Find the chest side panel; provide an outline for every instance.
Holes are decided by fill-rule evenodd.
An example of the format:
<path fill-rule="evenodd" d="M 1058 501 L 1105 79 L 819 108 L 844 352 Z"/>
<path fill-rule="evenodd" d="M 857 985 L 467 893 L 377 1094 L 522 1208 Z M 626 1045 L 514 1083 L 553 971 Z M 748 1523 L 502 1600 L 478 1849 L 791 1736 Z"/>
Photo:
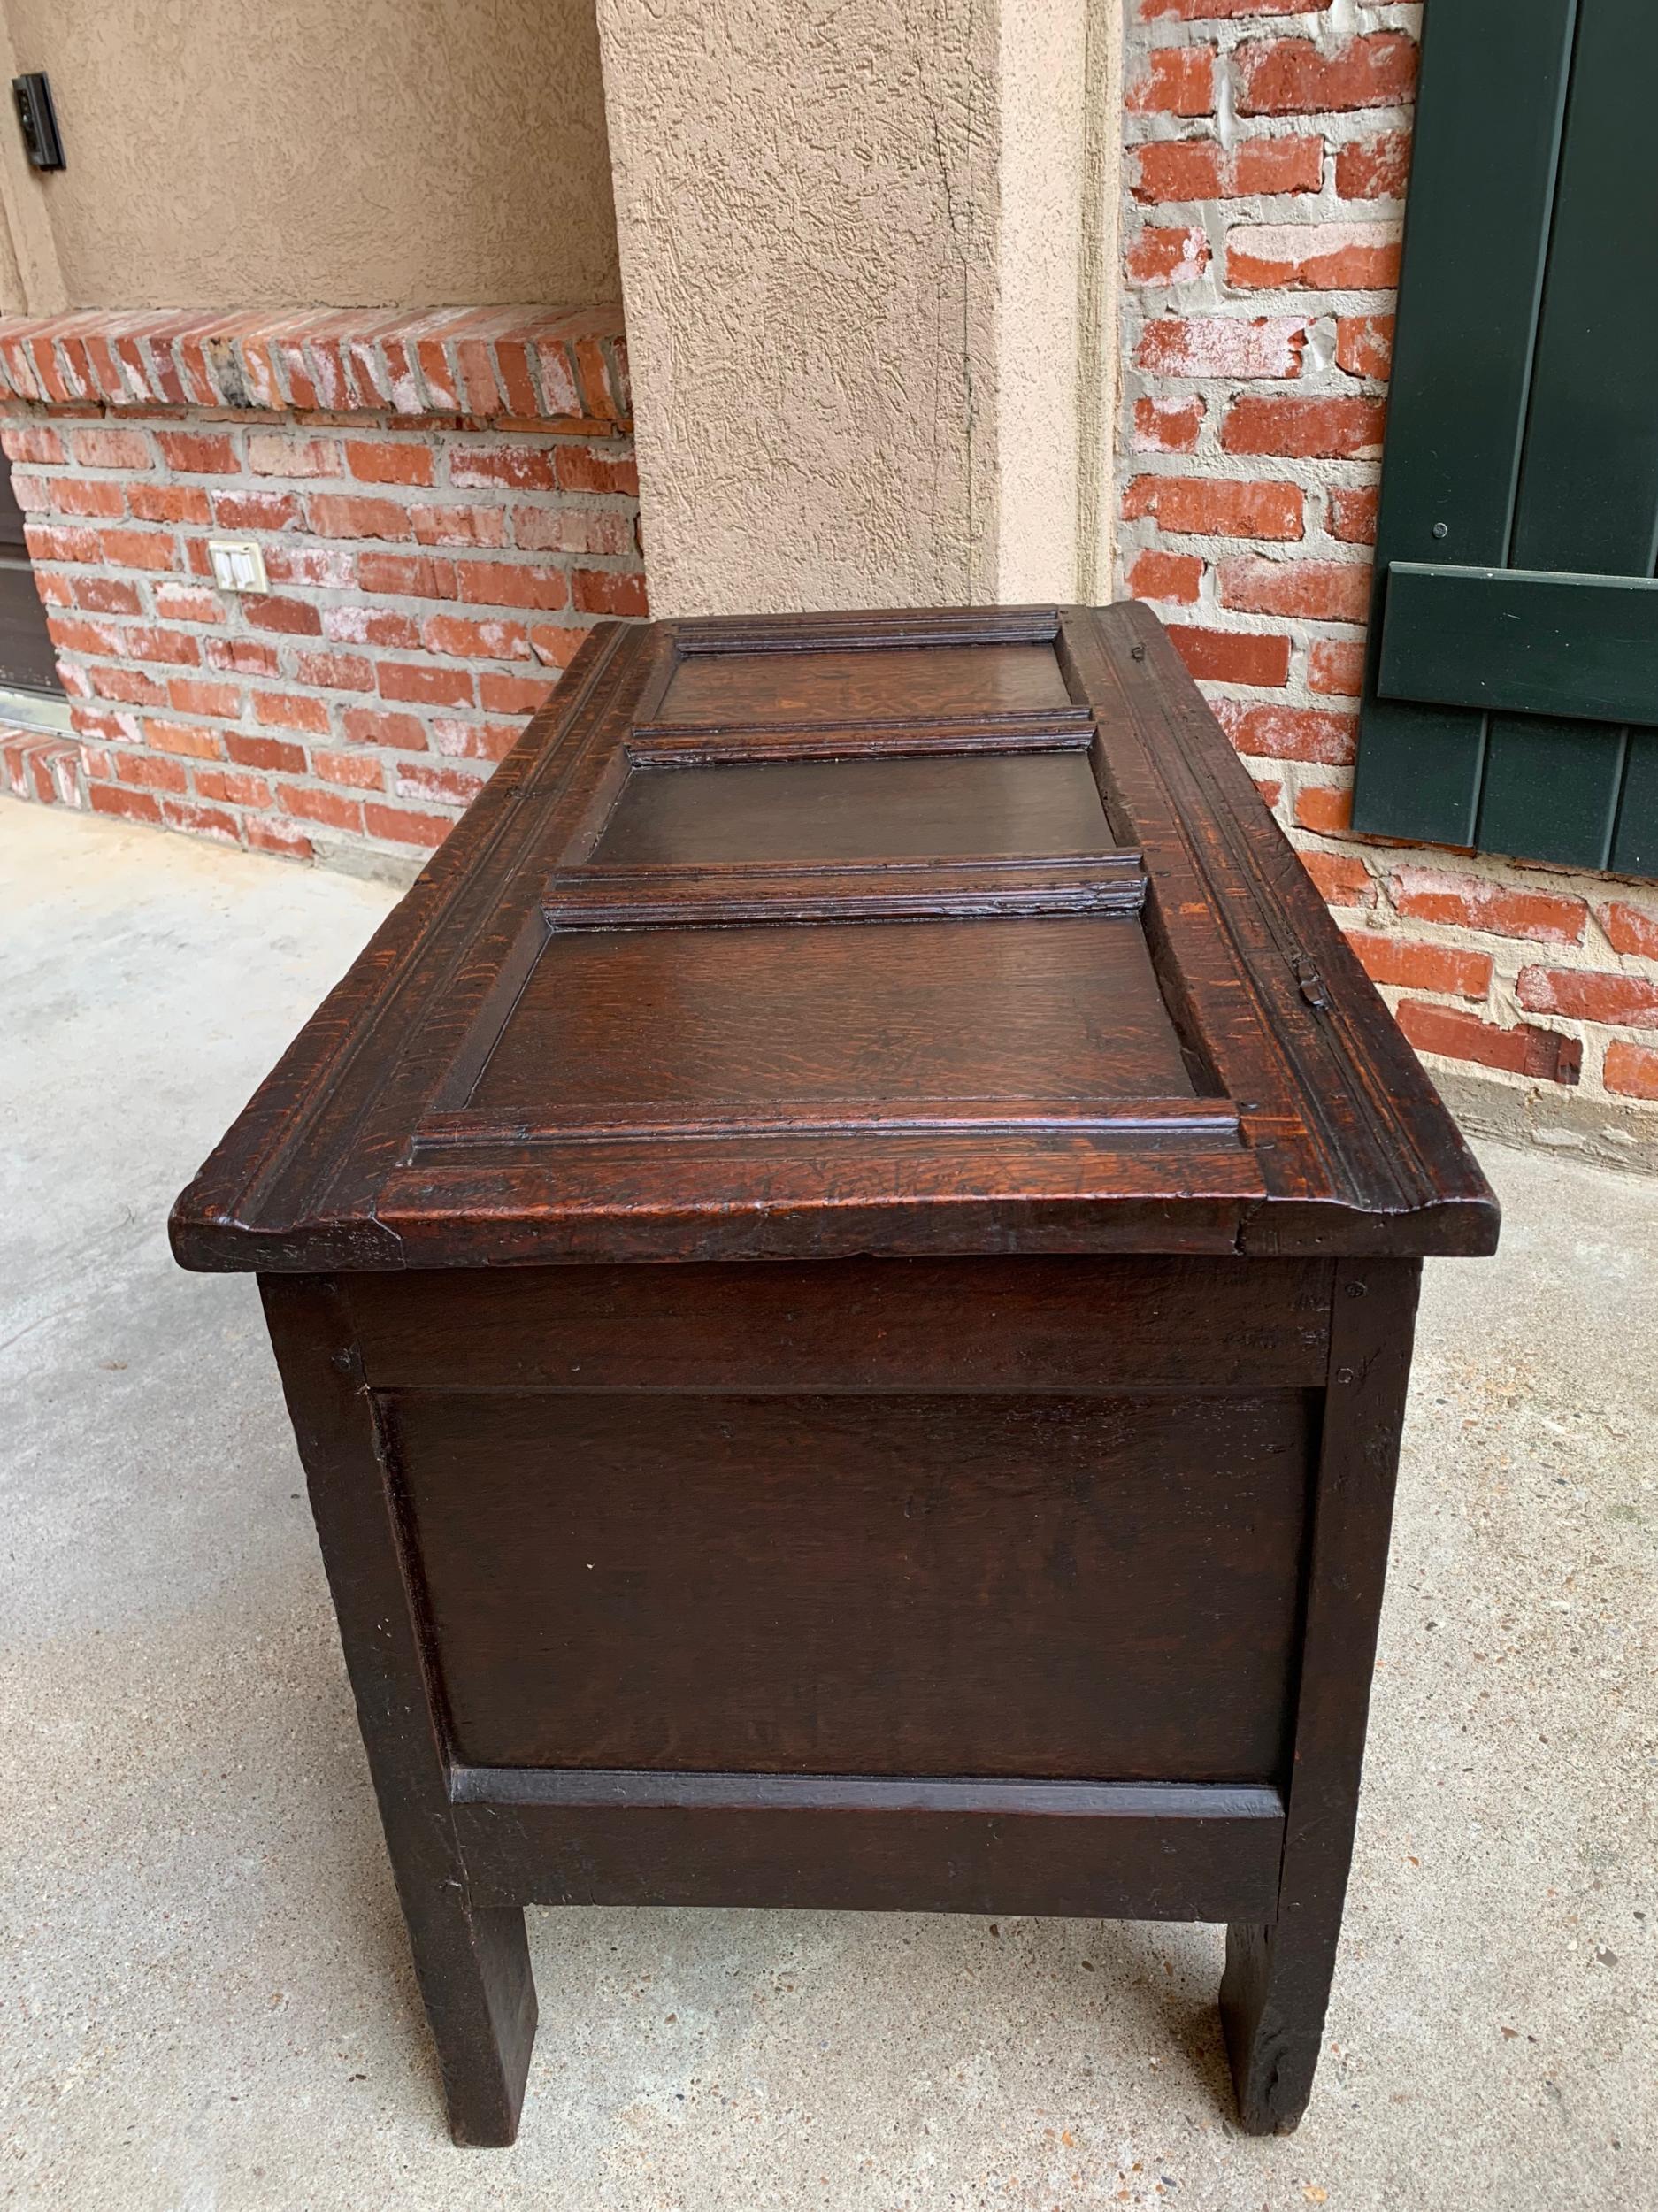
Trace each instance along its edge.
<path fill-rule="evenodd" d="M 1295 1636 L 1313 1411 L 1304 1394 L 1008 1396 L 394 1394 L 385 1406 L 424 1584 L 456 1757 L 472 1765 L 1264 1780 L 1278 1770 Z"/>

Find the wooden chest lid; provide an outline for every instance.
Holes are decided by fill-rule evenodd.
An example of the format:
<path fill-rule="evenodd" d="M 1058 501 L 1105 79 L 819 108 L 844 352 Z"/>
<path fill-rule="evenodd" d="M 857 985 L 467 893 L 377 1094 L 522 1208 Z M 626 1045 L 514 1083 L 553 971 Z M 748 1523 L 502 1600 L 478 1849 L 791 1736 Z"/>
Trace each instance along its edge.
<path fill-rule="evenodd" d="M 1482 1253 L 1495 1245 L 1497 1206 L 1475 1162 L 1150 612 L 1122 607 L 841 615 L 602 626 L 445 846 L 256 1095 L 173 1211 L 173 1250 L 190 1268 L 329 1271 L 596 1260 L 1099 1251 L 1333 1255 Z"/>

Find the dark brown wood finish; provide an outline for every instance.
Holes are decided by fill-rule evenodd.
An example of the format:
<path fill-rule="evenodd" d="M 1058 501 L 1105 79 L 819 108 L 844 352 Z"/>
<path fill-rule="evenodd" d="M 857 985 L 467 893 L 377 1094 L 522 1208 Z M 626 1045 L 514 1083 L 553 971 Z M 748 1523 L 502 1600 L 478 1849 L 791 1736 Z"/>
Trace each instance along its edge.
<path fill-rule="evenodd" d="M 1340 1923 L 1420 1257 L 1492 1248 L 1496 1209 L 1474 1164 L 1150 615 L 1124 607 L 779 618 L 603 628 L 361 961 L 308 1026 L 174 1210 L 173 1247 L 185 1265 L 259 1271 L 457 2139 L 510 2140 L 534 2023 L 522 1905 L 631 1901 L 1224 1918 L 1231 1926 L 1223 2008 L 1245 2126 L 1293 2126 L 1309 2093 Z"/>
<path fill-rule="evenodd" d="M 1291 2132 L 1310 2098 L 1337 1949 L 1353 1840 L 1420 1277 L 1419 1263 L 1344 1263 L 1336 1271 L 1323 1440 L 1316 1476 L 1300 1690 L 1295 1707 L 1284 1852 L 1276 1912 L 1266 1920 L 1230 1924 L 1220 2007 L 1243 2124 L 1250 2133 Z"/>
<path fill-rule="evenodd" d="M 277 1269 L 524 1264 L 551 1260 L 828 1257 L 854 1253 L 1166 1251 L 1415 1254 L 1486 1250 L 1495 1233 L 1491 1197 L 1431 1088 L 1148 610 L 1127 608 L 604 626 L 372 948 L 303 1034 L 174 1213 L 174 1248 L 188 1265 Z M 1121 884 L 1133 853 L 1148 854 L 1143 910 L 1115 939 L 1140 938 L 1156 982 L 1148 1006 L 1199 1094 L 1237 1102 L 1239 1131 L 1077 1141 L 1059 1122 L 1012 1133 L 993 1110 L 976 1137 L 953 1115 L 947 1143 L 851 1129 L 802 1164 L 797 1148 L 718 1116 L 710 1132 L 644 1148 L 650 1117 L 595 1121 L 576 1165 L 555 1148 L 477 1132 L 474 1149 L 419 1150 L 430 1117 L 469 1103 L 460 1076 L 503 1053 L 551 1056 L 535 1010 L 577 1021 L 582 1008 L 556 984 L 575 904 L 610 895 L 607 868 L 711 868 L 729 899 L 745 861 L 785 872 L 846 863 L 840 915 L 852 921 L 885 861 L 918 927 L 914 863 L 1078 859 Z M 836 995 L 879 1017 L 878 937 L 837 926 L 816 960 L 841 959 Z M 652 751 L 676 735 L 739 747 L 747 716 L 756 765 L 733 768 Z M 798 941 L 769 927 L 718 954 L 783 974 Z M 838 766 L 850 778 L 903 774 L 891 803 L 826 798 Z M 1101 1071 L 1095 1096 L 1167 1094 L 1166 1080 L 1135 1067 Z M 680 973 L 640 1001 L 640 1046 L 677 1004 Z M 827 760 L 765 758 L 789 731 L 833 747 Z M 943 993 L 956 1026 L 983 1032 L 970 985 Z M 634 966 L 695 957 L 664 926 Z M 958 912 L 963 869 L 938 869 L 939 921 Z M 1074 778 L 1085 743 L 1101 806 L 1094 823 Z M 656 887 L 664 912 L 685 893 L 672 872 Z M 836 887 L 819 879 L 817 918 L 830 920 Z M 701 793 L 663 809 L 661 781 Z M 886 1093 L 883 1078 L 867 1087 L 872 1122 Z M 607 983 L 595 972 L 591 1007 L 605 1011 Z"/>
<path fill-rule="evenodd" d="M 478 1905 L 470 1895 L 449 1801 L 449 1765 L 427 1673 L 417 1569 L 404 1552 L 395 1487 L 375 1402 L 365 1387 L 340 1286 L 322 1279 L 265 1278 L 264 1303 L 336 1606 L 340 1632 L 424 2002 L 438 2055 L 455 2140 L 495 2146 L 515 2137 L 538 2014 L 521 1908 Z"/>

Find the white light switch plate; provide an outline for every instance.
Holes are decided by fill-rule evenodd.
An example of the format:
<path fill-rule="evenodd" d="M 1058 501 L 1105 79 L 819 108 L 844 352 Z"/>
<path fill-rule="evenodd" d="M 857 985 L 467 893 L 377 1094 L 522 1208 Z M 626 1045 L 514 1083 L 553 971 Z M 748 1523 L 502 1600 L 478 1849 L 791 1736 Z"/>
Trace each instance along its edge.
<path fill-rule="evenodd" d="M 209 549 L 215 581 L 221 590 L 241 593 L 264 594 L 269 589 L 261 548 L 255 540 L 209 540 Z"/>

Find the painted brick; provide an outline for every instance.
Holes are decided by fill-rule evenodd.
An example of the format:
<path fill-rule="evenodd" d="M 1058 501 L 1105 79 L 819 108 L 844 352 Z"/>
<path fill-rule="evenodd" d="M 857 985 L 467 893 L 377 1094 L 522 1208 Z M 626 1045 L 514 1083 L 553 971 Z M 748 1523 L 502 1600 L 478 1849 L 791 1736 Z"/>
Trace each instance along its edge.
<path fill-rule="evenodd" d="M 159 802 L 149 793 L 138 792 L 99 783 L 92 788 L 89 795 L 91 808 L 95 812 L 159 826 L 163 818 Z"/>
<path fill-rule="evenodd" d="M 365 693 L 374 691 L 376 683 L 375 663 L 367 656 L 335 651 L 302 651 L 296 655 L 293 672 L 299 683 L 340 691 Z"/>
<path fill-rule="evenodd" d="M 427 650 L 453 657 L 494 659 L 526 659 L 530 655 L 527 627 L 524 623 L 472 619 L 449 615 L 429 616 L 422 625 L 422 640 Z"/>
<path fill-rule="evenodd" d="M 72 583 L 72 597 L 76 607 L 89 612 L 134 615 L 142 612 L 143 603 L 138 587 L 123 580 L 103 575 L 75 576 Z"/>
<path fill-rule="evenodd" d="M 1229 452 L 1295 458 L 1347 457 L 1380 453 L 1385 419 L 1385 403 L 1371 396 L 1296 398 L 1245 396 L 1232 401 L 1223 425 L 1222 444 Z"/>
<path fill-rule="evenodd" d="M 1409 939 L 1390 932 L 1349 931 L 1348 941 L 1371 978 L 1377 983 L 1484 1000 L 1493 979 L 1493 960 L 1487 953 Z"/>
<path fill-rule="evenodd" d="M 1356 719 L 1329 710 L 1275 704 L 1251 705 L 1227 698 L 1212 703 L 1217 715 L 1238 750 L 1246 756 L 1317 763 L 1327 765 L 1351 765 L 1356 752 Z"/>
<path fill-rule="evenodd" d="M 174 676 L 168 679 L 167 691 L 170 703 L 177 711 L 232 720 L 239 717 L 244 695 L 237 685 L 195 678 Z"/>
<path fill-rule="evenodd" d="M 1224 632 L 1183 626 L 1170 626 L 1167 634 L 1194 677 L 1201 680 L 1278 687 L 1287 681 L 1291 656 L 1291 641 L 1285 636 L 1247 632 Z"/>
<path fill-rule="evenodd" d="M 1385 381 L 1390 377 L 1395 319 L 1390 313 L 1338 318 L 1336 357 L 1339 366 L 1350 374 Z"/>
<path fill-rule="evenodd" d="M 1298 136 L 1247 138 L 1228 152 L 1213 138 L 1155 141 L 1133 149 L 1137 173 L 1131 188 L 1134 197 L 1146 204 L 1316 192 L 1322 182 L 1324 148 L 1322 136 Z"/>
<path fill-rule="evenodd" d="M 637 498 L 639 488 L 637 465 L 633 456 L 615 457 L 580 445 L 556 448 L 553 454 L 555 479 L 558 488 L 568 492 L 619 495 Z"/>
<path fill-rule="evenodd" d="M 128 486 L 128 507 L 134 519 L 162 523 L 179 523 L 206 526 L 212 519 L 212 504 L 209 493 L 199 486 L 182 486 L 162 483 L 135 483 Z"/>
<path fill-rule="evenodd" d="M 1162 529 L 1176 535 L 1219 535 L 1296 541 L 1303 534 L 1303 495 L 1299 488 L 1287 482 L 1147 475 L 1132 480 L 1125 494 L 1123 511 L 1126 520 L 1154 517 Z"/>
<path fill-rule="evenodd" d="M 1281 196 L 1318 191 L 1322 184 L 1324 148 L 1323 138 L 1316 135 L 1270 136 L 1260 135 L 1244 139 L 1233 149 L 1229 180 L 1234 196 Z"/>
<path fill-rule="evenodd" d="M 279 672 L 280 659 L 276 647 L 260 640 L 234 636 L 208 639 L 203 646 L 206 664 L 219 672 L 259 676 L 273 676 Z"/>
<path fill-rule="evenodd" d="M 1298 317 L 1206 317 L 1195 319 L 1164 316 L 1147 323 L 1135 351 L 1136 366 L 1148 374 L 1198 378 L 1291 379 L 1300 376 L 1308 337 L 1308 319 Z"/>
<path fill-rule="evenodd" d="M 323 537 L 405 540 L 412 537 L 412 524 L 408 507 L 392 500 L 342 494 L 312 493 L 306 495 L 305 511 L 311 527 Z"/>
<path fill-rule="evenodd" d="M 58 562 L 97 563 L 103 556 L 98 534 L 92 530 L 28 522 L 25 528 L 25 544 L 34 562 Z"/>
<path fill-rule="evenodd" d="M 251 703 L 255 721 L 264 727 L 272 727 L 311 734 L 329 734 L 332 726 L 328 703 L 323 700 L 298 694 L 259 692 L 253 694 Z"/>
<path fill-rule="evenodd" d="M 499 547 L 507 543 L 507 515 L 502 508 L 458 504 L 412 505 L 410 511 L 416 541 L 426 545 L 448 544 Z"/>
<path fill-rule="evenodd" d="M 1309 646 L 1308 688 L 1323 695 L 1358 697 L 1362 690 L 1366 650 L 1362 643 L 1315 638 Z"/>
<path fill-rule="evenodd" d="M 1329 224 L 1239 225 L 1229 231 L 1226 250 L 1227 281 L 1235 288 L 1255 289 L 1295 288 L 1324 290 L 1355 290 L 1393 287 L 1399 279 L 1400 242 L 1396 232 L 1375 225 Z"/>
<path fill-rule="evenodd" d="M 411 557 L 363 552 L 357 558 L 358 586 L 370 595 L 453 599 L 457 592 L 455 563 L 426 556 Z"/>
<path fill-rule="evenodd" d="M 560 610 L 570 602 L 570 580 L 562 570 L 537 565 L 470 561 L 454 564 L 454 595 L 464 603 L 528 607 L 548 611 Z"/>
<path fill-rule="evenodd" d="M 309 860 L 314 856 L 314 848 L 310 839 L 290 824 L 269 818 L 251 818 L 243 821 L 243 832 L 249 845 L 255 849 L 296 860 Z"/>
<path fill-rule="evenodd" d="M 1414 93 L 1417 62 L 1416 42 L 1404 34 L 1384 31 L 1341 41 L 1331 48 L 1306 38 L 1282 38 L 1246 42 L 1233 55 L 1238 112 L 1244 115 L 1340 112 L 1404 104 Z"/>
<path fill-rule="evenodd" d="M 127 472 L 150 470 L 154 464 L 148 439 L 140 430 L 99 425 L 73 430 L 70 434 L 70 449 L 74 464 L 81 468 L 118 469 Z M 64 454 L 55 433 L 47 433 L 57 450 L 54 457 L 60 461 L 70 457 Z M 48 456 L 13 453 L 12 458 L 44 458 Z"/>
<path fill-rule="evenodd" d="M 1330 7 L 1332 0 L 1139 0 L 1139 13 L 1143 21 L 1173 19 L 1184 21 L 1268 17 L 1287 14 L 1313 14 Z"/>
<path fill-rule="evenodd" d="M 434 452 L 430 445 L 418 440 L 395 441 L 353 438 L 346 443 L 345 456 L 349 474 L 361 481 L 428 488 L 434 480 Z"/>
<path fill-rule="evenodd" d="M 1298 856 L 1328 904 L 1336 908 L 1370 908 L 1375 902 L 1378 887 L 1363 864 L 1349 856 L 1331 853 L 1319 849 L 1301 850 Z"/>
<path fill-rule="evenodd" d="M 525 550 L 637 556 L 639 550 L 637 524 L 631 511 L 618 508 L 587 507 L 518 507 L 511 511 L 513 541 Z M 1179 403 L 1179 407 L 1188 411 L 1194 406 L 1201 424 L 1203 404 L 1200 400 Z"/>
<path fill-rule="evenodd" d="M 441 844 L 453 826 L 451 818 L 388 806 L 370 801 L 364 807 L 365 827 L 369 834 L 385 841 L 409 845 L 434 849 Z"/>
<path fill-rule="evenodd" d="M 578 611 L 611 617 L 643 618 L 649 615 L 644 575 L 641 572 L 577 568 L 572 580 L 571 603 Z"/>
<path fill-rule="evenodd" d="M 198 768 L 195 775 L 196 788 L 201 796 L 231 805 L 268 809 L 273 802 L 272 786 L 264 778 L 231 770 Z"/>
<path fill-rule="evenodd" d="M 1206 412 L 1203 398 L 1194 396 L 1179 399 L 1137 398 L 1134 403 L 1134 426 L 1132 441 L 1132 450 L 1188 454 L 1196 449 Z M 578 549 L 589 551 L 623 549 L 595 546 Z M 524 517 L 520 516 L 518 543 L 527 542 L 523 534 Z"/>
<path fill-rule="evenodd" d="M 87 672 L 92 690 L 98 696 L 137 705 L 161 704 L 168 696 L 167 688 L 160 680 L 139 670 L 111 665 L 96 665 Z M 60 663 L 60 676 L 67 674 Z"/>
<path fill-rule="evenodd" d="M 1250 554 L 1226 559 L 1219 567 L 1221 603 L 1237 611 L 1333 621 L 1362 621 L 1367 613 L 1370 595 L 1369 566 L 1344 562 L 1270 558 Z"/>
<path fill-rule="evenodd" d="M 1504 1030 L 1485 1023 L 1470 1011 L 1407 999 L 1395 1010 L 1395 1018 L 1403 1034 L 1418 1049 L 1540 1079 L 1572 1083 L 1577 1080 L 1582 1055 L 1571 1040 L 1525 1025 Z"/>
<path fill-rule="evenodd" d="M 1340 198 L 1355 200 L 1397 199 L 1405 196 L 1409 170 L 1410 133 L 1399 129 L 1351 141 L 1338 150 L 1335 173 L 1336 192 Z"/>
<path fill-rule="evenodd" d="M 54 480 L 50 488 L 50 505 L 56 512 L 70 515 L 107 518 L 124 518 L 127 511 L 125 483 L 102 477 L 82 479 L 68 478 Z M 27 508 L 36 503 L 28 496 L 36 487 L 36 481 L 14 473 L 12 486 L 21 504 Z"/>
<path fill-rule="evenodd" d="M 168 826 L 234 844 L 241 843 L 240 826 L 236 818 L 222 810 L 180 799 L 163 799 L 163 817 Z"/>
<path fill-rule="evenodd" d="M 469 671 L 388 661 L 379 664 L 378 675 L 380 695 L 388 700 L 450 707 L 472 703 L 475 697 L 474 679 Z"/>
<path fill-rule="evenodd" d="M 1171 114 L 1187 118 L 1208 116 L 1215 111 L 1215 49 L 1200 45 L 1155 48 L 1145 57 L 1145 64 L 1128 86 L 1125 104 L 1131 113 Z"/>
<path fill-rule="evenodd" d="M 179 583 L 162 581 L 152 588 L 153 611 L 165 619 L 217 625 L 226 620 L 226 608 L 213 592 Z"/>
<path fill-rule="evenodd" d="M 326 780 L 341 787 L 381 792 L 384 788 L 384 770 L 382 763 L 371 753 L 340 753 L 312 747 L 310 757 L 312 772 Z"/>
<path fill-rule="evenodd" d="M 478 722 L 435 718 L 431 726 L 434 749 L 445 757 L 473 758 L 497 762 L 505 757 L 522 734 L 522 725 L 516 722 Z"/>
<path fill-rule="evenodd" d="M 486 713 L 492 715 L 527 714 L 537 710 L 552 694 L 552 681 L 484 671 L 479 678 L 479 700 Z"/>
<path fill-rule="evenodd" d="M 250 431 L 248 437 L 248 467 L 252 474 L 299 479 L 338 477 L 342 472 L 342 455 L 338 439 L 304 436 L 284 431 Z"/>
<path fill-rule="evenodd" d="M 354 706 L 343 710 L 342 725 L 346 739 L 354 744 L 380 746 L 403 750 L 420 750 L 426 749 L 426 736 L 425 726 L 417 716 Z"/>
<path fill-rule="evenodd" d="M 177 472 L 223 475 L 240 472 L 234 439 L 225 433 L 160 428 L 153 434 L 163 465 Z"/>
<path fill-rule="evenodd" d="M 285 785 L 278 792 L 279 803 L 288 811 L 303 818 L 344 831 L 365 833 L 364 803 L 332 790 L 321 790 L 304 786 Z"/>
<path fill-rule="evenodd" d="M 1294 819 L 1299 826 L 1322 834 L 1339 835 L 1350 830 L 1353 796 L 1351 785 L 1303 785 L 1297 794 L 1294 807 Z"/>
<path fill-rule="evenodd" d="M 478 772 L 457 769 L 435 764 L 398 762 L 394 772 L 394 790 L 401 797 L 448 802 L 463 807 L 470 803 L 482 787 L 483 778 Z"/>
<path fill-rule="evenodd" d="M 319 635 L 322 626 L 319 609 L 308 601 L 272 595 L 263 596 L 249 595 L 242 600 L 243 619 L 257 629 L 295 635 Z"/>
<path fill-rule="evenodd" d="M 1658 960 L 1658 915 L 1621 901 L 1612 901 L 1595 909 L 1595 917 L 1616 952 Z"/>
<path fill-rule="evenodd" d="M 1333 486 L 1327 495 L 1327 528 L 1332 536 L 1345 542 L 1369 545 L 1375 543 L 1379 495 L 1375 486 Z"/>
<path fill-rule="evenodd" d="M 1608 1042 L 1604 1065 L 1605 1088 L 1619 1095 L 1645 1100 L 1658 1100 L 1658 1051 L 1624 1040 L 1614 1039 Z"/>
<path fill-rule="evenodd" d="M 1408 918 L 1473 929 L 1493 935 L 1574 946 L 1584 941 L 1588 918 L 1587 904 L 1578 897 L 1512 887 L 1490 879 L 1446 873 L 1422 867 L 1408 866 L 1397 869 L 1389 878 L 1388 893 L 1396 910 Z"/>
<path fill-rule="evenodd" d="M 336 547 L 321 547 L 311 542 L 299 543 L 291 539 L 266 542 L 263 550 L 267 578 L 272 585 L 293 585 L 337 590 L 352 589 L 357 585 L 357 556 L 350 550 Z"/>
<path fill-rule="evenodd" d="M 321 613 L 323 635 L 335 641 L 407 651 L 418 650 L 421 641 L 419 621 L 413 616 L 398 611 L 360 604 L 323 608 Z"/>
<path fill-rule="evenodd" d="M 1536 964 L 1521 969 L 1515 990 L 1518 1003 L 1529 1011 L 1548 1012 L 1597 1023 L 1647 1027 L 1658 1026 L 1658 977 L 1645 977 L 1620 972 L 1550 968 Z"/>
<path fill-rule="evenodd" d="M 202 760 L 217 760 L 224 757 L 224 741 L 221 734 L 209 726 L 173 721 L 166 718 L 152 715 L 144 719 L 145 741 L 156 749 Z"/>
<path fill-rule="evenodd" d="M 1138 554 L 1128 572 L 1129 588 L 1136 599 L 1194 604 L 1199 598 L 1204 566 L 1201 557 L 1171 554 L 1149 549 Z"/>
<path fill-rule="evenodd" d="M 1221 197 L 1224 192 L 1224 179 L 1229 164 L 1218 141 L 1207 137 L 1194 140 L 1156 141 L 1132 149 L 1136 174 L 1131 188 L 1133 196 L 1144 204 L 1199 201 Z"/>
<path fill-rule="evenodd" d="M 179 564 L 178 541 L 171 534 L 104 526 L 96 533 L 98 552 L 104 559 L 116 566 L 135 568 L 154 572 L 174 569 Z"/>
<path fill-rule="evenodd" d="M 576 625 L 531 624 L 531 645 L 535 657 L 544 666 L 561 671 L 570 665 L 580 648 L 586 633 Z"/>
<path fill-rule="evenodd" d="M 557 487 L 558 456 L 550 449 L 503 445 L 455 454 L 451 457 L 448 480 L 457 488 L 490 488 L 517 489 L 551 489 Z"/>
<path fill-rule="evenodd" d="M 114 764 L 119 781 L 135 787 L 160 789 L 176 793 L 187 791 L 189 787 L 189 772 L 181 761 L 171 757 L 142 753 L 124 753 L 116 757 Z"/>
<path fill-rule="evenodd" d="M 1194 282 L 1202 275 L 1211 258 L 1207 234 L 1197 227 L 1144 226 L 1130 238 L 1125 255 L 1125 271 L 1130 280 L 1139 285 L 1180 286 Z"/>
<path fill-rule="evenodd" d="M 0 443 L 9 459 L 15 463 L 58 465 L 68 458 L 62 438 L 51 426 L 44 422 L 19 421 L 5 424 L 0 430 Z M 81 465 L 100 465 L 104 464 L 82 457 Z M 142 457 L 134 465 L 145 465 Z M 144 451 L 140 439 L 141 457 Z M 136 434 L 120 433 L 121 437 Z"/>
<path fill-rule="evenodd" d="M 301 498 L 290 493 L 257 490 L 215 492 L 211 497 L 215 526 L 225 531 L 296 532 L 304 528 L 307 518 Z"/>

